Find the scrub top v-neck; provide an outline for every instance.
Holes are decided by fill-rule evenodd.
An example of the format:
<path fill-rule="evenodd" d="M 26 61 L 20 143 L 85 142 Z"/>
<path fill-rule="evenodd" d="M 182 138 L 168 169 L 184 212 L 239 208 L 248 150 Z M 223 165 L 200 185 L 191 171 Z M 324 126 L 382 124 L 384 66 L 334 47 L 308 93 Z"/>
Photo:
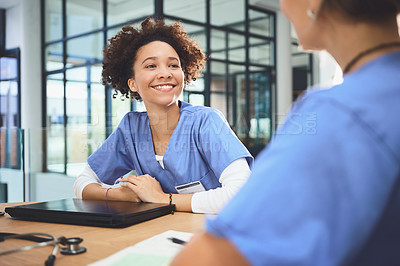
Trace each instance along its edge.
<path fill-rule="evenodd" d="M 146 112 L 130 112 L 126 114 L 115 131 L 105 141 L 88 159 L 88 163 L 101 181 L 107 184 L 114 184 L 115 180 L 133 170 L 139 175 L 148 174 L 159 181 L 164 192 L 176 193 L 175 186 L 196 181 L 200 181 L 206 190 L 220 187 L 219 178 L 223 170 L 233 161 L 245 157 L 252 168 L 253 159 L 249 152 L 239 140 L 230 128 L 227 122 L 221 113 L 213 108 L 198 106 L 193 106 L 185 102 L 180 102 L 180 117 L 177 125 L 170 139 L 163 158 L 164 168 L 160 166 L 155 157 L 154 147 L 150 127 L 149 118 Z"/>

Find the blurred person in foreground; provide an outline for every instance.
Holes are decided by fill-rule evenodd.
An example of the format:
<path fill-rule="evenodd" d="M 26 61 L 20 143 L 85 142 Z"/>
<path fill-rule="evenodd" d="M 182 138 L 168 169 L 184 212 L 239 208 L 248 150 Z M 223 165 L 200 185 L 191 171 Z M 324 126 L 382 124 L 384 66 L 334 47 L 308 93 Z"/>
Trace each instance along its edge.
<path fill-rule="evenodd" d="M 400 41 L 396 19 L 400 6 L 400 0 L 280 0 L 281 9 L 295 27 L 301 46 L 307 50 L 326 50 L 333 56 L 344 72 L 344 82 L 327 90 L 311 90 L 299 99 L 267 148 L 258 156 L 251 176 L 240 191 L 215 219 L 207 219 L 205 232 L 196 235 L 174 259 L 172 265 L 366 265 L 400 265 L 400 118 Z"/>

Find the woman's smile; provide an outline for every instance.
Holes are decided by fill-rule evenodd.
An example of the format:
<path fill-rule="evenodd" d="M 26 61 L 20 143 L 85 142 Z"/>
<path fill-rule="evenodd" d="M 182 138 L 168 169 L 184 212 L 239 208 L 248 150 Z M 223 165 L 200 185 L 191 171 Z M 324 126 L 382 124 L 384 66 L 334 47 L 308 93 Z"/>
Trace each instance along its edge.
<path fill-rule="evenodd" d="M 162 85 L 150 86 L 154 89 L 158 91 L 167 92 L 171 91 L 176 85 L 170 84 L 160 84 Z"/>

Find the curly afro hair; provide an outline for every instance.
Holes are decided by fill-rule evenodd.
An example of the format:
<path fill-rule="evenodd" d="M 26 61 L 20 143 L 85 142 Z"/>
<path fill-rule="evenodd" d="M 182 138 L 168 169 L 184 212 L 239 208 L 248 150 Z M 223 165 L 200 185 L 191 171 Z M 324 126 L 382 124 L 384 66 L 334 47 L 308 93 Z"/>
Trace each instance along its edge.
<path fill-rule="evenodd" d="M 195 80 L 200 75 L 201 71 L 204 67 L 206 57 L 200 49 L 196 41 L 189 39 L 188 34 L 184 31 L 179 22 L 172 25 L 167 25 L 161 20 L 154 21 L 150 18 L 146 18 L 141 24 L 141 29 L 136 29 L 128 25 L 123 27 L 122 30 L 109 40 L 109 44 L 104 49 L 104 55 L 102 75 L 102 81 L 103 85 L 109 84 L 115 90 L 114 99 L 119 90 L 127 98 L 142 100 L 139 94 L 130 90 L 128 84 L 128 80 L 134 76 L 133 69 L 133 65 L 136 58 L 136 54 L 139 48 L 153 41 L 162 41 L 167 43 L 173 47 L 177 53 L 180 59 L 185 80 L 185 85 Z"/>

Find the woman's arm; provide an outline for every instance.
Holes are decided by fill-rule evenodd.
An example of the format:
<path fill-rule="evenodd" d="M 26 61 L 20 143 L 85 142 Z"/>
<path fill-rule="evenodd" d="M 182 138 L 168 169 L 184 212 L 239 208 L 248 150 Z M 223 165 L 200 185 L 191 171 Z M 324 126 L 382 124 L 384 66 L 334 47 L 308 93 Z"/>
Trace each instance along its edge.
<path fill-rule="evenodd" d="M 163 203 L 170 204 L 170 197 L 169 193 L 164 193 L 159 182 L 154 178 L 147 174 L 145 175 L 137 176 L 133 175 L 123 178 L 119 179 L 121 187 L 131 190 L 144 202 Z M 193 194 L 172 194 L 172 204 L 175 204 L 176 211 L 181 211 L 192 212 L 191 201 Z"/>
<path fill-rule="evenodd" d="M 74 191 L 76 197 L 85 199 L 110 200 L 129 201 L 136 202 L 140 202 L 140 200 L 136 194 L 131 190 L 126 188 L 120 187 L 112 188 L 107 191 L 107 188 L 104 188 L 102 183 L 97 176 L 90 166 L 86 166 L 84 170 L 78 177 L 75 182 L 73 187 Z M 107 197 L 105 196 L 107 192 Z"/>
<path fill-rule="evenodd" d="M 107 192 L 107 188 L 105 188 L 100 185 L 95 183 L 91 183 L 86 186 L 83 191 L 82 198 L 85 199 L 112 200 L 110 201 L 124 201 L 139 202 L 141 201 L 139 197 L 131 190 L 123 187 L 110 188 Z"/>
<path fill-rule="evenodd" d="M 206 232 L 202 232 L 193 236 L 193 238 L 186 244 L 184 249 L 174 258 L 170 265 L 172 266 L 187 265 L 195 266 L 200 265 L 217 265 L 244 266 L 249 264 L 232 243 L 225 239 L 218 238 Z"/>
<path fill-rule="evenodd" d="M 222 187 L 206 191 L 195 193 L 193 195 L 191 202 L 192 211 L 196 213 L 218 213 L 230 200 L 240 189 L 247 180 L 251 173 L 251 171 L 245 158 L 239 158 L 228 165 L 222 173 L 220 177 L 219 181 L 222 185 Z"/>
<path fill-rule="evenodd" d="M 78 176 L 73 186 L 74 193 L 77 198 L 82 198 L 83 191 L 87 185 L 88 186 L 90 184 L 94 184 L 100 186 L 102 185 L 102 183 L 94 172 L 88 164 L 84 169 Z"/>
<path fill-rule="evenodd" d="M 218 213 L 232 197 L 233 197 L 246 181 L 251 172 L 245 158 L 240 158 L 231 163 L 223 172 L 219 180 L 222 184 L 221 188 L 190 194 L 172 194 L 172 204 L 175 204 L 176 211 L 182 211 L 202 213 Z M 121 186 L 130 189 L 136 193 L 143 202 L 170 203 L 169 194 L 163 192 L 159 182 L 154 178 L 149 175 L 136 176 L 132 175 L 125 178 L 120 178 Z"/>

